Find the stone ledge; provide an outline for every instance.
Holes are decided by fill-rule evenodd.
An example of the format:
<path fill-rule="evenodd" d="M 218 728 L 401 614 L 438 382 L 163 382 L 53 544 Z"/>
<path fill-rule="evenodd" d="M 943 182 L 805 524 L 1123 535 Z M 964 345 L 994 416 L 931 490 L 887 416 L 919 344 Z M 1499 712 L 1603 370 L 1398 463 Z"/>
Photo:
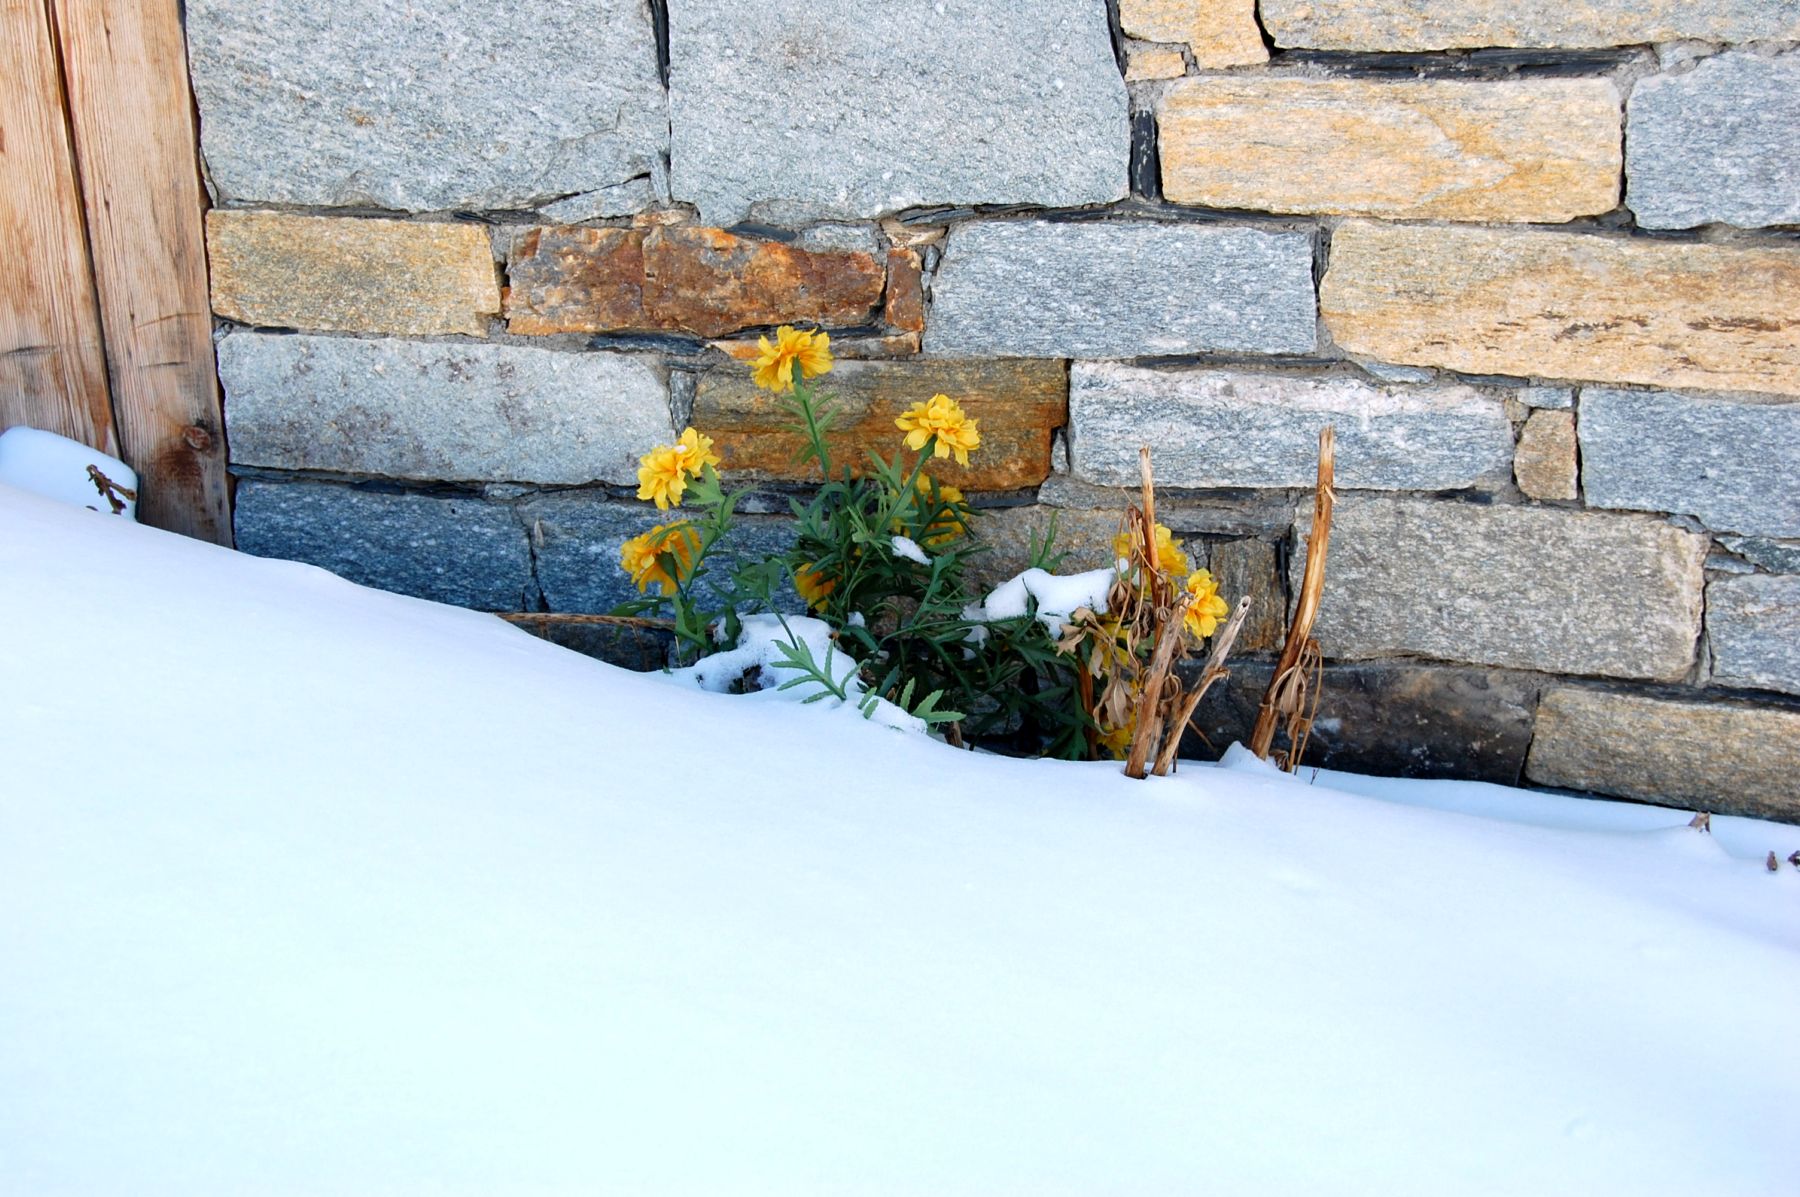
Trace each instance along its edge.
<path fill-rule="evenodd" d="M 1261 0 L 1261 19 L 1279 46 L 1323 49 L 1414 52 L 1459 48 L 1522 47 L 1573 49 L 1641 45 L 1692 39 L 1722 43 L 1800 39 L 1800 16 L 1779 0 L 1581 0 L 1364 0 Z"/>
<path fill-rule="evenodd" d="M 1527 761 L 1527 778 L 1535 783 L 1760 818 L 1800 823 L 1800 710 L 1562 686 L 1548 689 L 1539 703 L 1536 735 Z"/>

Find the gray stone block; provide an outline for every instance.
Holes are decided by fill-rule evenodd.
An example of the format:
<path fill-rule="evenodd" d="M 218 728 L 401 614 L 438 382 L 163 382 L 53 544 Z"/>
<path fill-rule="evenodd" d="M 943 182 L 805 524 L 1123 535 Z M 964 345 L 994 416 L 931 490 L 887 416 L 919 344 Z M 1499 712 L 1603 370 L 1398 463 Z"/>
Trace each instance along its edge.
<path fill-rule="evenodd" d="M 221 339 L 218 351 L 232 461 L 238 465 L 372 475 L 413 480 L 484 480 L 556 484 L 635 484 L 638 457 L 674 436 L 665 384 L 645 359 L 609 353 L 573 353 L 497 344 L 234 333 Z"/>
<path fill-rule="evenodd" d="M 237 0 L 188 0 L 185 26 L 205 158 L 219 198 L 333 207 L 366 206 L 412 211 L 525 208 L 599 191 L 599 208 L 617 208 L 618 185 L 649 174 L 667 145 L 667 114 L 649 9 L 644 0 L 523 0 L 500 7 L 478 0 L 338 0 L 325 4 Z"/>
<path fill-rule="evenodd" d="M 1167 224 L 1143 221 L 1059 223 L 1028 221 L 978 221 L 952 230 L 935 281 L 924 346 L 929 354 L 978 356 L 1122 358 L 1220 351 L 1305 354 L 1316 348 L 1316 304 L 1312 276 L 1313 244 L 1311 234 L 1224 225 Z"/>
<path fill-rule="evenodd" d="M 643 598 L 619 564 L 623 542 L 656 526 L 684 518 L 682 511 L 659 512 L 651 504 L 613 499 L 597 492 L 567 492 L 534 497 L 521 504 L 520 514 L 531 536 L 537 567 L 537 575 L 547 609 L 559 613 L 605 613 L 622 603 Z M 707 562 L 708 571 L 724 580 L 737 562 L 786 552 L 793 542 L 793 520 L 779 516 L 740 516 L 726 551 Z M 798 597 L 783 593 L 784 610 L 799 610 Z"/>
<path fill-rule="evenodd" d="M 1139 479 L 1139 447 L 1152 446 L 1157 482 L 1176 488 L 1309 487 L 1316 482 L 1319 431 L 1328 424 L 1337 428 L 1336 479 L 1344 489 L 1443 490 L 1504 484 L 1511 472 L 1513 432 L 1501 400 L 1467 386 L 1374 384 L 1349 376 L 1317 377 L 1206 368 L 1154 370 L 1109 363 L 1075 363 L 1071 371 L 1069 441 L 1073 476 L 1102 486 L 1129 487 Z"/>
<path fill-rule="evenodd" d="M 1112 52 L 1104 6 L 1087 0 L 1040 0 L 1031 4 L 956 4 L 952 13 L 938 0 L 819 0 L 800 8 L 750 0 L 684 0 L 670 5 L 672 186 L 675 199 L 694 202 L 707 223 L 727 225 L 751 216 L 784 224 L 819 218 L 857 218 L 928 205 L 1023 204 L 1056 207 L 1110 202 L 1126 196 L 1130 139 L 1126 89 Z"/>
<path fill-rule="evenodd" d="M 1629 103 L 1626 144 L 1627 202 L 1641 226 L 1652 228 L 1686 228 L 1716 222 L 1749 228 L 1800 223 L 1800 73 L 1800 52 L 1772 58 L 1732 51 L 1707 60 L 1682 75 L 1652 77 L 1638 83 Z"/>
<path fill-rule="evenodd" d="M 1720 538 L 1725 547 L 1741 556 L 1754 565 L 1771 572 L 1785 574 L 1800 574 L 1800 542 L 1788 542 L 1762 537 L 1728 537 Z"/>
<path fill-rule="evenodd" d="M 1539 705 L 1537 727 L 1527 763 L 1527 778 L 1536 783 L 1748 816 L 1800 823 L 1800 709 L 1624 693 L 1573 687 L 1547 689 Z"/>
<path fill-rule="evenodd" d="M 1579 429 L 1584 495 L 1589 506 L 1691 514 L 1713 530 L 1782 537 L 1800 536 L 1800 437 L 1800 402 L 1762 402 L 1719 395 L 1615 390 L 1590 386 L 1581 391 Z"/>
<path fill-rule="evenodd" d="M 236 545 L 241 552 L 314 564 L 362 585 L 479 610 L 516 611 L 536 602 L 529 549 L 523 528 L 511 507 L 474 498 L 376 492 L 332 483 L 244 480 L 237 485 L 235 504 Z"/>
<path fill-rule="evenodd" d="M 1690 670 L 1700 629 L 1703 569 L 1709 541 L 1652 519 L 1545 508 L 1348 496 L 1337 503 L 1327 561 L 1324 597 L 1315 633 L 1327 657 L 1345 659 L 1406 655 L 1548 672 L 1677 681 Z M 1289 584 L 1297 594 L 1305 556 L 1303 549 L 1292 556 Z M 1296 513 L 1300 532 L 1310 533 L 1311 502 Z"/>
<path fill-rule="evenodd" d="M 1396 664 L 1330 665 L 1323 670 L 1317 719 L 1301 763 L 1305 766 L 1400 777 L 1468 779 L 1512 785 L 1519 783 L 1532 737 L 1538 683 L 1532 677 L 1496 671 Z M 1182 755 L 1214 760 L 1232 741 L 1247 741 L 1273 670 L 1267 661 L 1233 661 L 1230 676 L 1210 689 L 1195 715 L 1206 741 L 1189 734 Z M 1201 662 L 1189 661 L 1183 670 L 1196 674 Z"/>
<path fill-rule="evenodd" d="M 1707 586 L 1706 628 L 1713 661 L 1713 682 L 1721 685 L 1773 690 L 1800 695 L 1800 576 L 1743 575 L 1717 579 Z"/>

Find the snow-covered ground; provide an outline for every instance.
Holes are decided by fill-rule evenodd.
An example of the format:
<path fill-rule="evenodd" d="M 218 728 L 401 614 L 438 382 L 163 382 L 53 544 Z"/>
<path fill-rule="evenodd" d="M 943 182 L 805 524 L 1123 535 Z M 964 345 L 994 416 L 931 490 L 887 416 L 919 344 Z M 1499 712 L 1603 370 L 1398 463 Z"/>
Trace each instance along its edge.
<path fill-rule="evenodd" d="M 702 692 L 593 663 L 479 615 L 358 588 L 307 566 L 257 560 L 0 486 L 0 1194 L 1189 1194 L 1792 1194 L 1800 1182 L 1800 871 L 1765 872 L 1764 853 L 1800 848 L 1800 828 L 1715 818 L 1713 836 L 1686 829 L 1687 814 L 1466 785 L 1279 776 L 1188 765 L 1174 778 L 1132 783 L 1114 765 L 1074 766 L 972 755 L 835 710 Z"/>

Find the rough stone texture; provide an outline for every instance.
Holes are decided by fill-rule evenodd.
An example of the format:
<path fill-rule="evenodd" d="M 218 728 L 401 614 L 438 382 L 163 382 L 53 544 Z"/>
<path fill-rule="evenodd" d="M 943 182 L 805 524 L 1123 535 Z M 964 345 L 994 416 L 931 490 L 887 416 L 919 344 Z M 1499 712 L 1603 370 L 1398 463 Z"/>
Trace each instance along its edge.
<path fill-rule="evenodd" d="M 616 186 L 658 168 L 667 137 L 667 117 L 649 9 L 641 0 L 520 0 L 500 11 L 484 0 L 336 0 L 329 4 L 188 0 L 186 30 L 205 159 L 220 198 L 334 207 L 364 206 L 417 211 L 526 208 Z"/>
<path fill-rule="evenodd" d="M 1589 506 L 1684 513 L 1696 517 L 1713 530 L 1782 537 L 1800 535 L 1800 403 L 1761 403 L 1714 395 L 1628 391 L 1589 387 L 1581 392 L 1579 429 L 1585 494 Z"/>
<path fill-rule="evenodd" d="M 953 230 L 934 281 L 926 351 L 935 354 L 1102 358 L 1186 354 L 1214 350 L 1306 354 L 1317 345 L 1310 234 L 1239 227 L 1122 221 L 1101 224 L 982 220 Z"/>
<path fill-rule="evenodd" d="M 1545 409 L 1568 409 L 1574 406 L 1574 389 L 1569 387 L 1541 386 L 1527 386 L 1518 388 L 1514 394 L 1518 401 L 1529 407 Z"/>
<path fill-rule="evenodd" d="M 1519 489 L 1529 497 L 1549 501 L 1566 501 L 1578 498 L 1578 469 L 1577 440 L 1573 412 L 1558 410 L 1534 410 L 1526 421 L 1518 442 L 1514 462 L 1514 473 Z"/>
<path fill-rule="evenodd" d="M 1385 225 L 1349 220 L 1334 235 L 1320 299 L 1324 318 L 1336 341 L 1348 351 L 1402 363 L 1443 367 L 1471 373 L 1643 383 L 1647 385 L 1800 394 L 1800 248 L 1751 248 L 1522 230 Z"/>
<path fill-rule="evenodd" d="M 1155 42 L 1185 44 L 1200 69 L 1261 64 L 1269 59 L 1255 16 L 1255 0 L 1120 0 L 1119 13 L 1125 34 Z"/>
<path fill-rule="evenodd" d="M 1726 547 L 1755 565 L 1775 573 L 1800 574 L 1800 542 L 1784 542 L 1764 537 L 1724 537 L 1720 539 Z"/>
<path fill-rule="evenodd" d="M 1706 538 L 1645 518 L 1564 510 L 1341 496 L 1333 523 L 1322 607 L 1315 633 L 1328 657 L 1346 659 L 1407 655 L 1550 672 L 1664 680 L 1681 680 L 1693 662 L 1700 624 Z M 1289 584 L 1297 592 L 1306 554 L 1303 545 L 1292 556 Z M 1311 503 L 1296 512 L 1302 538 L 1310 535 Z"/>
<path fill-rule="evenodd" d="M 1329 423 L 1338 429 L 1337 480 L 1344 488 L 1442 490 L 1503 483 L 1509 475 L 1513 448 L 1512 430 L 1500 400 L 1463 385 L 1376 385 L 1351 376 L 1316 377 L 1205 368 L 1158 370 L 1108 363 L 1075 363 L 1071 369 L 1069 441 L 1073 476 L 1102 486 L 1129 487 L 1137 483 L 1139 446 L 1152 446 L 1158 483 L 1177 488 L 1311 487 L 1316 481 L 1319 430 Z"/>
<path fill-rule="evenodd" d="M 500 289 L 487 233 L 478 225 L 312 217 L 279 213 L 213 210 L 205 217 L 212 307 L 215 314 L 244 324 L 328 331 L 485 335 L 488 317 L 500 311 Z"/>
<path fill-rule="evenodd" d="M 718 229 L 689 227 L 639 229 L 550 227 L 529 230 L 514 240 L 508 256 L 510 285 L 506 305 L 509 332 L 529 334 L 631 331 L 684 331 L 711 338 L 755 326 L 785 323 L 814 323 L 837 327 L 868 324 L 883 294 L 885 272 L 873 256 L 863 252 L 812 251 L 779 242 L 736 236 Z"/>
<path fill-rule="evenodd" d="M 676 512 L 660 512 L 647 503 L 620 501 L 595 492 L 571 491 L 534 497 L 523 502 L 518 512 L 530 534 L 537 566 L 537 576 L 547 610 L 558 613 L 605 613 L 620 604 L 643 597 L 620 567 L 620 551 L 625 540 L 682 516 Z M 784 553 L 793 543 L 792 520 L 782 517 L 741 516 L 732 537 L 733 552 L 709 559 L 708 568 L 728 575 L 735 559 Z"/>
<path fill-rule="evenodd" d="M 1496 671 L 1396 664 L 1330 665 L 1323 672 L 1319 713 L 1302 765 L 1389 776 L 1470 779 L 1510 785 L 1518 784 L 1531 740 L 1538 685 L 1530 678 Z M 1213 760 L 1230 742 L 1247 740 L 1273 670 L 1267 662 L 1233 661 L 1229 678 L 1213 686 L 1195 714 L 1212 748 L 1191 734 L 1184 742 L 1183 755 Z"/>
<path fill-rule="evenodd" d="M 1747 575 L 1716 579 L 1707 588 L 1706 627 L 1713 660 L 1712 680 L 1715 684 L 1775 690 L 1800 695 L 1800 576 Z M 1800 790 L 1800 777 L 1795 777 L 1796 790 Z"/>
<path fill-rule="evenodd" d="M 1180 50 L 1172 47 L 1134 43 L 1127 46 L 1127 61 L 1126 78 L 1128 82 L 1136 82 L 1177 78 L 1185 74 L 1187 67 L 1186 59 Z"/>
<path fill-rule="evenodd" d="M 1232 537 L 1284 537 L 1291 529 L 1294 512 L 1290 494 L 1279 491 L 1190 492 L 1158 487 L 1158 520 L 1177 532 Z M 1138 501 L 1139 487 L 1109 488 L 1082 482 L 1066 474 L 1053 474 L 1038 491 L 1039 502 L 1057 508 L 1107 510 L 1122 513 L 1128 503 Z"/>
<path fill-rule="evenodd" d="M 548 484 L 635 483 L 638 457 L 673 436 L 666 386 L 644 359 L 605 353 L 568 353 L 518 346 L 233 333 L 219 341 L 218 353 L 232 461 L 235 465 L 373 475 L 418 480 L 535 482 Z"/>
<path fill-rule="evenodd" d="M 799 9 L 755 0 L 687 0 L 670 6 L 672 182 L 675 199 L 696 203 L 705 221 L 727 225 L 752 216 L 781 223 L 810 218 L 863 217 L 934 204 L 1026 204 L 1057 207 L 1109 202 L 1126 196 L 1129 149 L 1127 93 L 1113 54 L 1104 6 L 1085 0 L 1046 0 L 1025 4 L 956 4 L 952 13 L 938 0 L 822 0 Z"/>
<path fill-rule="evenodd" d="M 1234 651 L 1248 653 L 1279 650 L 1284 640 L 1287 623 L 1287 596 L 1281 575 L 1279 554 L 1275 545 L 1266 541 L 1245 539 L 1219 542 L 1204 546 L 1195 543 L 1196 564 L 1207 567 L 1219 584 L 1219 593 L 1234 605 L 1245 593 L 1251 596 L 1252 604 Z"/>
<path fill-rule="evenodd" d="M 1716 222 L 1745 227 L 1800 223 L 1800 52 L 1771 59 L 1744 53 L 1727 53 L 1706 61 L 1684 75 L 1643 79 L 1633 90 L 1628 117 L 1628 203 L 1641 227 L 1684 228 Z"/>
<path fill-rule="evenodd" d="M 1163 194 L 1170 202 L 1214 208 L 1474 221 L 1555 222 L 1611 211 L 1619 198 L 1621 97 L 1606 79 L 1536 79 L 1490 82 L 1220 76 L 1185 80 L 1171 87 L 1158 112 Z"/>
<path fill-rule="evenodd" d="M 923 332 L 925 325 L 925 305 L 921 257 L 913 248 L 895 247 L 887 254 L 887 292 L 883 317 L 889 326 L 916 333 Z"/>
<path fill-rule="evenodd" d="M 1527 765 L 1527 778 L 1535 783 L 1674 804 L 1684 804 L 1719 812 L 1800 823 L 1800 710 L 1647 696 L 1573 687 L 1547 689 L 1539 705 L 1537 727 Z"/>
<path fill-rule="evenodd" d="M 235 523 L 237 549 L 253 555 L 289 559 L 320 566 L 359 584 L 454 605 L 486 610 L 520 610 L 536 598 L 525 530 L 510 507 L 474 498 L 385 493 L 326 483 L 242 480 L 236 488 Z"/>
<path fill-rule="evenodd" d="M 986 591 L 1032 565 L 1034 546 L 1042 543 L 1054 523 L 1053 552 L 1064 554 L 1056 572 L 1067 574 L 1108 567 L 1113 563 L 1112 541 L 1119 531 L 1124 509 L 1061 509 L 1040 505 L 979 509 L 974 520 L 974 532 L 987 550 L 968 559 L 967 574 L 973 588 Z"/>
<path fill-rule="evenodd" d="M 819 384 L 839 400 L 837 428 L 829 440 L 836 463 L 861 467 L 869 450 L 890 458 L 903 447 L 904 434 L 895 427 L 895 418 L 912 406 L 938 393 L 950 394 L 977 423 L 982 443 L 965 468 L 948 458 L 937 459 L 930 468 L 936 479 L 969 490 L 1003 490 L 1038 485 L 1049 475 L 1052 432 L 1067 420 L 1067 379 L 1060 361 L 945 361 L 840 362 Z M 746 370 L 733 364 L 701 376 L 691 423 L 714 437 L 727 471 L 776 480 L 817 481 L 817 463 L 795 464 L 805 439 L 788 427 L 792 418 L 777 399 L 753 386 Z"/>
<path fill-rule="evenodd" d="M 1591 48 L 1667 42 L 1689 39 L 1723 42 L 1800 38 L 1800 15 L 1790 0 L 1586 0 L 1575 3 L 1564 0 L 1261 0 L 1261 21 L 1279 46 L 1343 50 L 1418 51 L 1496 46 L 1563 48 Z"/>

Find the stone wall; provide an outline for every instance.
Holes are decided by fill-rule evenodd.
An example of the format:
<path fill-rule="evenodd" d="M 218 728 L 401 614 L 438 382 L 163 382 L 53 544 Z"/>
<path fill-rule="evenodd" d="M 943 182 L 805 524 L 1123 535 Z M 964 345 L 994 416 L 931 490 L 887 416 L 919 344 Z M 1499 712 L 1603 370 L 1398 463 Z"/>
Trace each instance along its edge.
<path fill-rule="evenodd" d="M 793 468 L 776 422 L 733 359 L 770 324 L 817 323 L 833 332 L 853 439 L 887 444 L 897 408 L 941 389 L 980 417 L 986 448 L 955 480 L 985 505 L 1001 571 L 1056 514 L 1074 565 L 1100 560 L 1146 442 L 1167 488 L 1163 515 L 1233 591 L 1257 596 L 1244 668 L 1204 714 L 1215 737 L 1241 734 L 1305 556 L 1316 431 L 1335 424 L 1342 496 L 1320 633 L 1332 663 L 1314 758 L 1332 765 L 1531 782 L 1800 819 L 1800 7 L 1775 0 L 880 0 L 816 0 L 799 8 L 745 0 L 420 0 L 188 0 L 187 23 L 209 185 L 211 267 L 241 548 L 314 562 L 373 585 L 496 611 L 593 612 L 627 596 L 616 551 L 649 517 L 630 497 L 635 456 L 690 420 L 721 440 L 729 465 L 767 485 L 752 532 L 778 545 Z"/>

